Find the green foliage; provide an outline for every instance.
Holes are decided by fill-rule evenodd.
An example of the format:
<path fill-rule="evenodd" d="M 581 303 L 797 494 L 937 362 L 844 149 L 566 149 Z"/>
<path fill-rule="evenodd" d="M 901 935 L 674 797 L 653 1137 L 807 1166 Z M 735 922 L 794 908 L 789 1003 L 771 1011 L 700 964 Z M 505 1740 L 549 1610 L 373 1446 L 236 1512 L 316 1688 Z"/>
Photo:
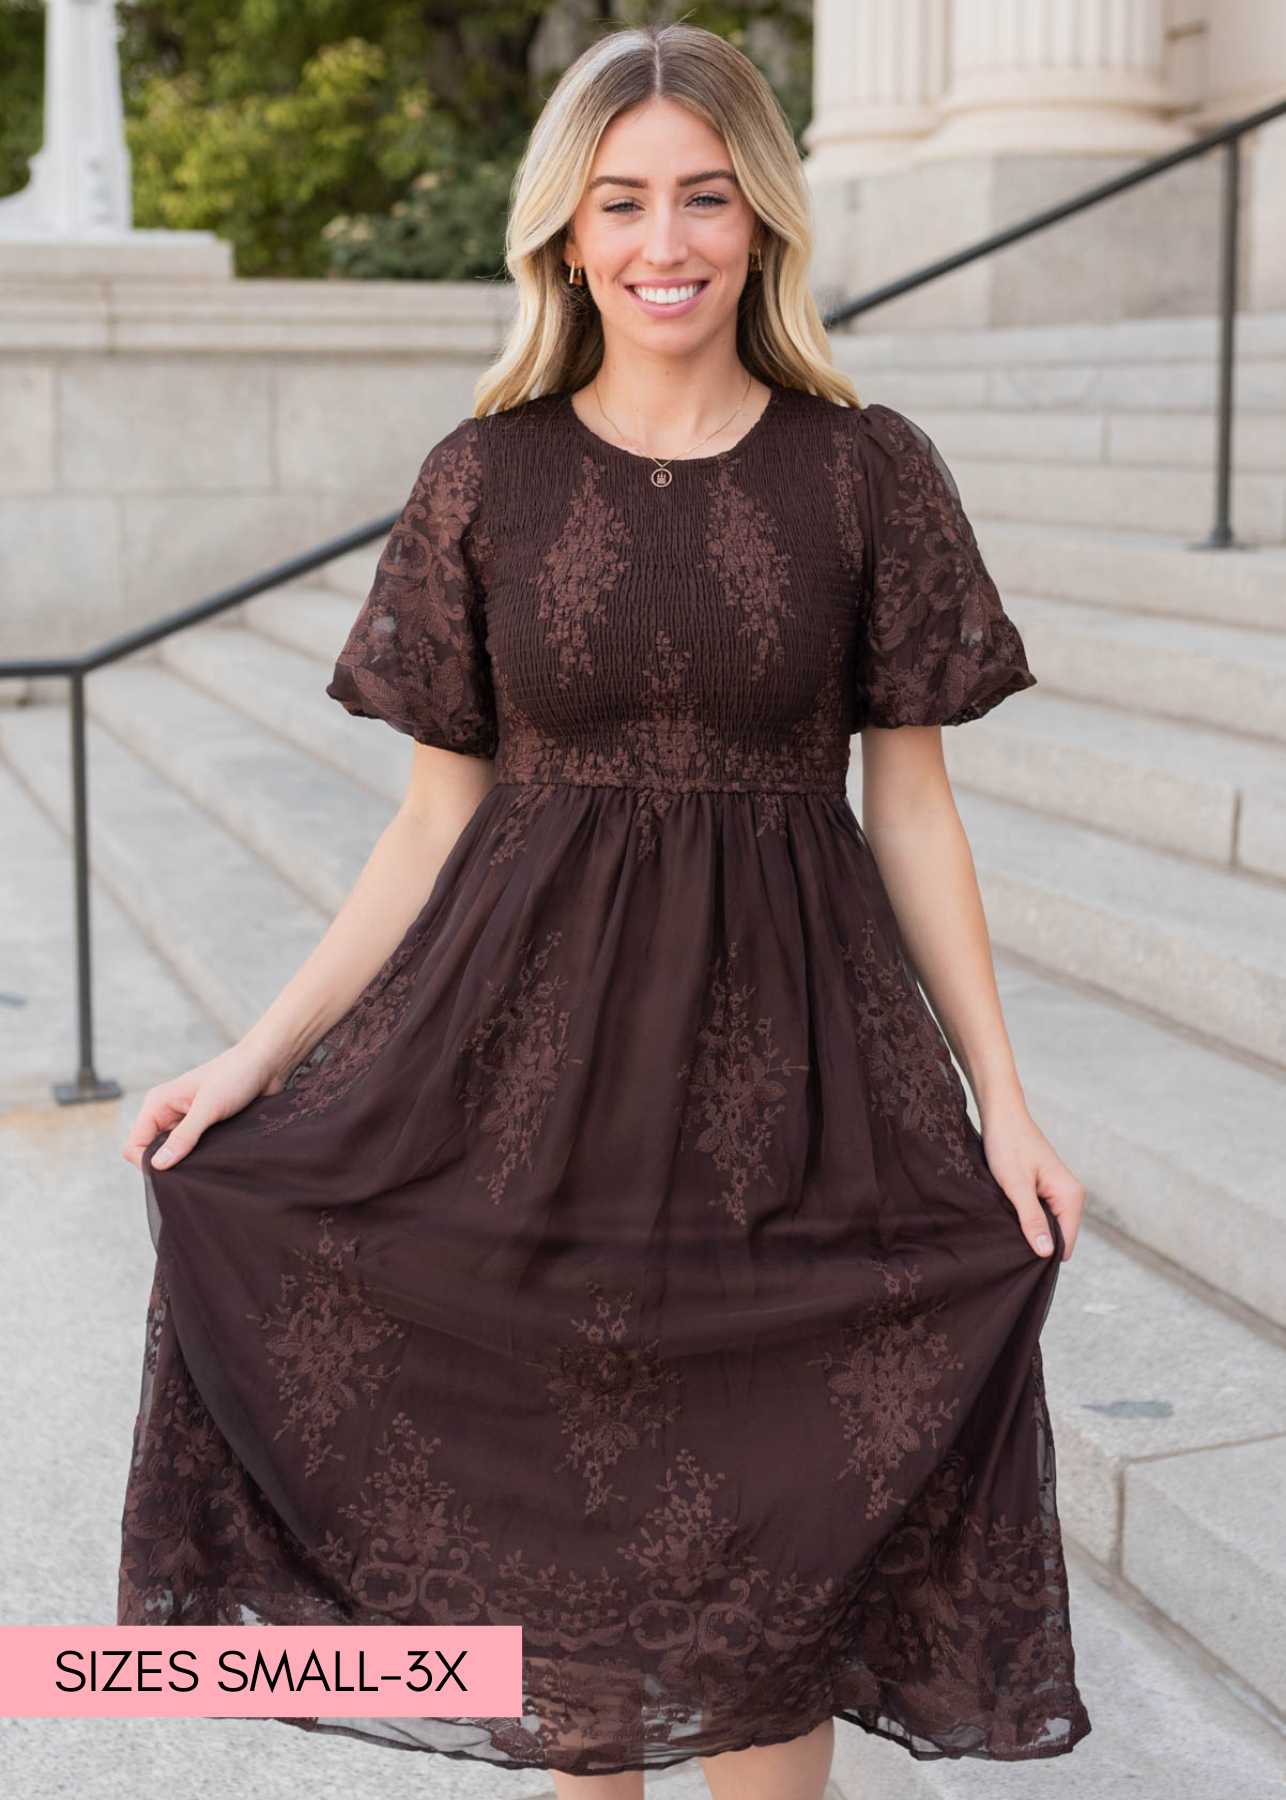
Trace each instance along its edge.
<path fill-rule="evenodd" d="M 136 226 L 211 230 L 232 242 L 240 275 L 503 280 L 504 232 L 512 178 L 529 131 L 559 71 L 532 76 L 532 49 L 545 14 L 564 10 L 557 0 L 121 0 L 119 7 L 122 84 Z M 808 118 L 811 0 L 759 0 L 679 6 L 619 0 L 615 22 L 634 25 L 678 17 L 719 32 L 756 59 L 769 23 L 772 53 L 765 67 L 798 136 Z M 37 0 L 0 0 L 0 193 L 24 184 L 27 158 L 40 142 L 44 12 Z M 581 32 L 586 44 L 597 27 L 591 17 Z"/>
<path fill-rule="evenodd" d="M 387 213 L 335 217 L 324 229 L 333 275 L 354 278 L 414 278 L 431 267 L 437 280 L 507 279 L 503 251 L 510 192 L 517 152 L 512 159 L 473 162 L 466 157 L 444 159 L 440 166 L 417 174 L 404 197 L 394 202 Z"/>
<path fill-rule="evenodd" d="M 39 0 L 6 0 L 0 7 L 0 196 L 21 188 L 28 179 L 28 158 L 40 147 L 42 128 L 44 9 Z"/>
<path fill-rule="evenodd" d="M 227 100 L 205 100 L 197 77 L 186 71 L 172 77 L 152 76 L 142 88 L 143 112 L 126 124 L 133 166 L 135 223 L 179 229 L 208 228 L 234 240 L 240 274 L 318 275 L 327 267 L 322 229 L 333 215 L 337 191 L 353 192 L 375 207 L 384 203 L 390 183 L 381 162 L 396 115 L 383 112 L 378 104 L 384 63 L 379 49 L 356 38 L 318 49 L 303 65 L 295 92 L 250 94 Z"/>

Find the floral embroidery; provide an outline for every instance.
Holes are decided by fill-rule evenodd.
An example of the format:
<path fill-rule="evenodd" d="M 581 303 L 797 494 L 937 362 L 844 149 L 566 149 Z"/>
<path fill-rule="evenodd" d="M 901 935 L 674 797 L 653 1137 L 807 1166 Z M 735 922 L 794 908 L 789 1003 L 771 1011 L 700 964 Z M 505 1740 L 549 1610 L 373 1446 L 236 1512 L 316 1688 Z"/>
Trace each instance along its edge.
<path fill-rule="evenodd" d="M 607 1472 L 648 1436 L 655 1445 L 663 1429 L 678 1418 L 677 1402 L 667 1402 L 665 1389 L 681 1384 L 678 1372 L 659 1358 L 656 1343 L 631 1343 L 628 1318 L 634 1294 L 612 1301 L 595 1280 L 586 1284 L 594 1303 L 592 1316 L 571 1321 L 584 1341 L 579 1347 L 558 1346 L 559 1369 L 548 1381 L 548 1390 L 561 1415 L 563 1435 L 571 1438 L 570 1448 L 560 1468 L 573 1467 L 584 1477 L 587 1489 L 586 1514 L 626 1498 L 607 1486 Z"/>
<path fill-rule="evenodd" d="M 470 1121 L 477 1115 L 480 1129 L 495 1136 L 493 1169 L 476 1175 L 498 1203 L 509 1179 L 519 1166 L 532 1167 L 531 1154 L 565 1066 L 582 1062 L 567 1051 L 570 1012 L 558 1008 L 557 995 L 567 985 L 566 978 L 543 973 L 562 936 L 562 931 L 547 932 L 542 948 L 534 953 L 526 942 L 518 953 L 519 974 L 515 993 L 487 981 L 494 998 L 485 1015 L 460 1047 L 462 1072 L 456 1091 Z"/>
<path fill-rule="evenodd" d="M 917 424 L 887 406 L 870 406 L 856 412 L 870 472 L 858 490 L 867 515 L 866 630 L 861 723 L 889 727 L 905 724 L 958 725 L 981 717 L 1004 698 L 1035 684 L 1018 631 L 1005 611 L 948 466 L 931 438 Z"/>
<path fill-rule="evenodd" d="M 277 1095 L 270 1095 L 256 1116 L 262 1125 L 261 1136 L 267 1136 L 300 1119 L 320 1115 L 342 1098 L 369 1070 L 400 1024 L 417 980 L 419 939 L 410 929 L 360 996 L 296 1067 Z"/>
<path fill-rule="evenodd" d="M 361 1550 L 354 1555 L 346 1540 L 328 1531 L 321 1555 L 333 1572 L 348 1583 L 363 1605 L 394 1620 L 413 1613 L 416 1620 L 435 1624 L 493 1623 L 488 1615 L 486 1577 L 473 1565 L 490 1561 L 490 1548 L 473 1522 L 471 1505 L 458 1505 L 456 1489 L 448 1480 L 434 1477 L 432 1460 L 442 1445 L 442 1438 L 425 1439 L 406 1412 L 398 1411 L 373 1452 L 379 1460 L 353 1501 L 339 1506 L 336 1513 L 359 1527 Z"/>
<path fill-rule="evenodd" d="M 774 1043 L 772 1019 L 762 1016 L 752 1021 L 753 984 L 738 980 L 740 946 L 731 940 L 710 971 L 708 1016 L 697 1035 L 698 1050 L 676 1073 L 687 1085 L 680 1129 L 681 1143 L 701 1121 L 695 1149 L 712 1157 L 715 1167 L 730 1178 L 712 1205 L 723 1205 L 734 1220 L 744 1224 L 747 1219 L 745 1199 L 753 1181 L 770 1176 L 766 1154 L 775 1139 L 774 1127 L 784 1114 L 785 1081 L 808 1068 L 808 1063 L 791 1061 Z"/>
<path fill-rule="evenodd" d="M 847 995 L 859 1028 L 860 1044 L 869 1077 L 871 1105 L 903 1129 L 920 1133 L 944 1145 L 946 1155 L 937 1173 L 979 1174 L 979 1161 L 971 1138 L 966 1095 L 944 1039 L 899 959 L 877 948 L 874 921 L 865 921 L 859 953 L 846 941 L 840 954 L 848 974 Z"/>
<path fill-rule="evenodd" d="M 385 545 L 369 593 L 338 656 L 326 693 L 355 715 L 380 718 L 419 741 L 466 754 L 493 756 L 497 741 L 497 722 L 482 613 L 483 597 L 469 539 L 481 502 L 481 469 L 477 420 L 467 419 L 432 449 L 424 460 L 410 496 Z M 487 557 L 489 539 L 479 549 Z"/>
<path fill-rule="evenodd" d="M 536 618 L 547 624 L 544 642 L 557 650 L 557 681 L 565 687 L 577 676 L 591 676 L 595 670 L 590 645 L 590 627 L 604 616 L 609 593 L 629 567 L 625 554 L 629 539 L 623 518 L 599 491 L 601 473 L 592 456 L 582 457 L 582 486 L 570 503 L 566 523 L 556 543 L 546 554 L 537 586 Z"/>
<path fill-rule="evenodd" d="M 1067 1751 L 1090 1731 L 1070 1649 L 1063 1543 L 1054 1503 L 1053 1462 L 1044 1404 L 1034 1391 L 1040 1495 L 1038 1512 L 1022 1519 L 984 1515 L 976 1506 L 973 1478 L 961 1453 L 946 1453 L 896 1529 L 885 1538 L 861 1596 L 869 1626 L 854 1640 L 854 1653 L 874 1654 L 888 1682 L 919 1694 L 919 1734 L 944 1746 L 946 1754 L 983 1754 L 999 1760 L 1023 1760 Z M 854 1713 L 858 1721 L 905 1742 L 911 1733 L 874 1700 Z M 987 1669 L 984 1700 L 979 1671 Z"/>
<path fill-rule="evenodd" d="M 676 796 L 671 789 L 639 789 L 637 793 L 633 816 L 638 830 L 636 858 L 640 863 L 655 855 L 660 841 L 659 826 L 673 806 Z"/>
<path fill-rule="evenodd" d="M 314 1557 L 284 1531 L 213 1426 L 179 1356 L 159 1274 L 148 1313 L 149 1356 L 124 1517 L 118 1623 L 489 1622 L 524 1627 L 524 1718 L 539 1717 L 537 1732 L 511 1720 L 483 1721 L 490 1748 L 575 1773 L 606 1772 L 652 1744 L 664 1752 L 675 1730 L 697 1755 L 727 1748 L 732 1723 L 742 1736 L 786 1737 L 836 1712 L 896 1740 L 1009 1761 L 1059 1753 L 1091 1729 L 1073 1674 L 1062 1542 L 1055 1505 L 1053 1453 L 1038 1348 L 1032 1359 L 1029 1388 L 1038 1500 L 1031 1513 L 988 1513 L 961 1451 L 947 1450 L 895 1526 L 842 1578 L 771 1577 L 767 1561 L 747 1551 L 737 1520 L 714 1499 L 728 1479 L 685 1448 L 656 1464 L 658 1503 L 591 1568 L 508 1548 L 496 1567 L 469 1504 L 433 1465 L 444 1440 L 423 1438 L 406 1411 L 397 1411 L 355 1496 L 335 1511 L 354 1527 L 353 1544 L 331 1531 Z"/>
<path fill-rule="evenodd" d="M 880 1259 L 874 1259 L 889 1298 L 864 1310 L 860 1322 L 844 1326 L 840 1352 L 825 1351 L 819 1361 L 826 1370 L 830 1401 L 840 1412 L 845 1440 L 854 1446 L 839 1478 L 852 1474 L 867 1490 L 866 1518 L 875 1520 L 895 1506 L 906 1507 L 911 1495 L 895 1492 L 889 1478 L 910 1454 L 922 1449 L 926 1436 L 936 1447 L 940 1429 L 956 1414 L 960 1397 L 943 1398 L 945 1375 L 963 1369 L 964 1361 L 950 1353 L 946 1331 L 929 1331 L 928 1319 L 944 1307 L 925 1309 L 915 1296 L 922 1273 L 917 1265 L 901 1276 Z"/>
<path fill-rule="evenodd" d="M 116 1623 L 134 1625 L 182 1623 L 216 1624 L 342 1622 L 337 1609 L 312 1593 L 314 1573 L 302 1548 L 267 1505 L 218 1430 L 177 1348 L 167 1279 L 158 1260 L 148 1303 L 140 1405 L 135 1424 L 122 1522 Z"/>
<path fill-rule="evenodd" d="M 344 1413 L 358 1406 L 363 1396 L 372 1404 L 397 1371 L 408 1328 L 371 1305 L 348 1274 L 357 1238 L 337 1239 L 332 1232 L 333 1215 L 327 1210 L 319 1213 L 317 1250 L 294 1249 L 293 1257 L 304 1265 L 304 1274 L 282 1273 L 278 1303 L 262 1315 L 247 1314 L 263 1331 L 266 1353 L 276 1375 L 279 1401 L 288 1411 L 274 1438 L 297 1432 L 307 1452 L 302 1475 L 310 1478 L 329 1461 L 347 1460 L 331 1441 L 334 1429 Z M 386 1342 L 396 1348 L 396 1359 L 372 1364 L 370 1359 Z"/>
<path fill-rule="evenodd" d="M 783 837 L 788 837 L 788 815 L 784 795 L 778 791 L 766 791 L 756 797 L 759 819 L 755 835 L 761 837 L 770 830 Z"/>
<path fill-rule="evenodd" d="M 507 811 L 493 833 L 493 846 L 488 861 L 493 867 L 519 854 L 526 846 L 530 826 L 534 816 L 552 797 L 556 790 L 553 784 L 530 784 L 523 786 L 516 785 Z"/>
<path fill-rule="evenodd" d="M 725 604 L 743 613 L 742 631 L 754 641 L 754 659 L 749 678 L 756 681 L 762 677 L 771 658 L 781 653 L 781 619 L 793 617 L 793 609 L 784 601 L 784 589 L 790 584 L 791 559 L 776 547 L 772 517 L 736 484 L 732 464 L 723 461 L 710 485 L 707 554 Z"/>
<path fill-rule="evenodd" d="M 865 476 L 858 457 L 851 410 L 840 409 L 828 435 L 830 454 L 825 463 L 825 472 L 829 480 L 829 496 L 832 507 L 838 541 L 847 573 L 855 584 L 861 580 L 866 564 L 866 547 L 861 525 L 859 494 Z"/>

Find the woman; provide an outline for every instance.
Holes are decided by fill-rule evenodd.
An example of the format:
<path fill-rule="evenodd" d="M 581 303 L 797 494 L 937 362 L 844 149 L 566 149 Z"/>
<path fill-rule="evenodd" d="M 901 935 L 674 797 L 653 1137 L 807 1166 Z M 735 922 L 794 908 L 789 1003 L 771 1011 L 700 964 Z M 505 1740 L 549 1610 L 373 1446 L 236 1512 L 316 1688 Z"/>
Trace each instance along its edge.
<path fill-rule="evenodd" d="M 515 184 L 508 254 L 520 304 L 508 345 L 464 420 L 429 452 L 326 690 L 351 713 L 384 720 L 416 741 L 406 798 L 319 947 L 239 1045 L 147 1095 L 124 1152 L 144 1173 L 158 1262 L 123 1536 L 120 1623 L 521 1623 L 525 1696 L 518 1719 L 302 1721 L 313 1728 L 550 1773 L 560 1796 L 641 1796 L 644 1771 L 699 1756 L 716 1797 L 821 1796 L 838 1715 L 923 1757 L 1039 1758 L 1068 1752 L 1091 1728 L 1076 1684 L 1038 1337 L 1085 1195 L 1027 1112 L 1001 1017 L 979 892 L 943 765 L 940 727 L 976 718 L 1033 679 L 936 447 L 905 415 L 858 399 L 834 365 L 808 290 L 807 194 L 790 130 L 754 66 L 707 31 L 669 26 L 609 33 L 567 71 L 543 111 Z M 865 830 L 844 797 L 850 738 L 862 733 Z M 943 1032 L 969 1075 L 983 1122 L 976 1131 Z"/>

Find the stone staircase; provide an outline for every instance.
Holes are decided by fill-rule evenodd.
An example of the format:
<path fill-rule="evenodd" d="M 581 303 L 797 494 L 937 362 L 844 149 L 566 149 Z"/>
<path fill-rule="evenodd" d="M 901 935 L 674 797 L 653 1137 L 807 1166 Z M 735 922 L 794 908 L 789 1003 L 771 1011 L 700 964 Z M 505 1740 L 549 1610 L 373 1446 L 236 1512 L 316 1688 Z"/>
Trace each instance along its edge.
<path fill-rule="evenodd" d="M 951 465 L 993 573 L 1023 635 L 1039 686 L 944 740 L 983 892 L 1008 1024 L 1031 1111 L 1090 1192 L 1085 1225 L 1043 1332 L 1083 1687 L 1096 1730 L 1075 1755 L 1077 1800 L 1121 1795 L 1280 1794 L 1286 1771 L 1286 754 L 1286 316 L 1244 321 L 1233 520 L 1251 551 L 1192 551 L 1210 524 L 1214 324 L 1197 320 L 837 340 L 837 356 L 864 398 L 900 406 L 932 433 Z M 115 933 L 130 928 L 216 1035 L 230 1041 L 256 1019 L 323 932 L 404 790 L 411 746 L 388 729 L 348 718 L 322 691 L 378 554 L 373 546 L 303 584 L 258 599 L 87 682 L 94 873 Z M 852 1731 L 837 1756 L 834 1795 L 929 1800 L 1009 1790 L 1022 1798 L 1069 1774 L 1062 1764 L 924 1763 Z M 0 804 L 66 830 L 70 813 L 63 707 L 0 707 Z M 135 1062 L 103 1071 L 148 1083 L 178 1069 Z M 488 1775 L 488 1792 L 544 1793 L 548 1785 Z M 678 1793 L 695 1771 L 653 1779 Z M 857 746 L 850 795 L 860 807 Z"/>

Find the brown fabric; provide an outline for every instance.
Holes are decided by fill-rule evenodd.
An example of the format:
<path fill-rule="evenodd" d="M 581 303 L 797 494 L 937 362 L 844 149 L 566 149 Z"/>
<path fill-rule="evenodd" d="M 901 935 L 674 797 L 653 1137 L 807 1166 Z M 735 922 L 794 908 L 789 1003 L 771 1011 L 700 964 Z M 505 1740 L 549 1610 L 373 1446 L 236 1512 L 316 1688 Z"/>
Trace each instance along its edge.
<path fill-rule="evenodd" d="M 917 986 L 871 851 L 844 793 L 851 734 L 863 723 L 962 723 L 1034 682 L 943 463 L 924 431 L 888 406 L 851 409 L 777 386 L 766 410 L 731 452 L 675 464 L 673 485 L 655 489 L 647 461 L 598 440 L 561 395 L 455 427 L 427 456 L 326 690 L 343 705 L 430 744 L 497 757 L 499 780 L 462 831 L 404 942 L 278 1093 L 219 1123 L 170 1171 L 143 1164 L 157 1268 L 123 1525 L 121 1623 L 519 1623 L 524 1631 L 524 1707 L 514 1719 L 318 1721 L 314 1728 L 504 1765 L 604 1774 L 790 1738 L 839 1715 L 926 1758 L 1036 1759 L 1068 1752 L 1091 1728 L 1077 1688 L 1039 1339 L 1065 1246 L 1037 1258 L 987 1163 L 944 1039 Z"/>

